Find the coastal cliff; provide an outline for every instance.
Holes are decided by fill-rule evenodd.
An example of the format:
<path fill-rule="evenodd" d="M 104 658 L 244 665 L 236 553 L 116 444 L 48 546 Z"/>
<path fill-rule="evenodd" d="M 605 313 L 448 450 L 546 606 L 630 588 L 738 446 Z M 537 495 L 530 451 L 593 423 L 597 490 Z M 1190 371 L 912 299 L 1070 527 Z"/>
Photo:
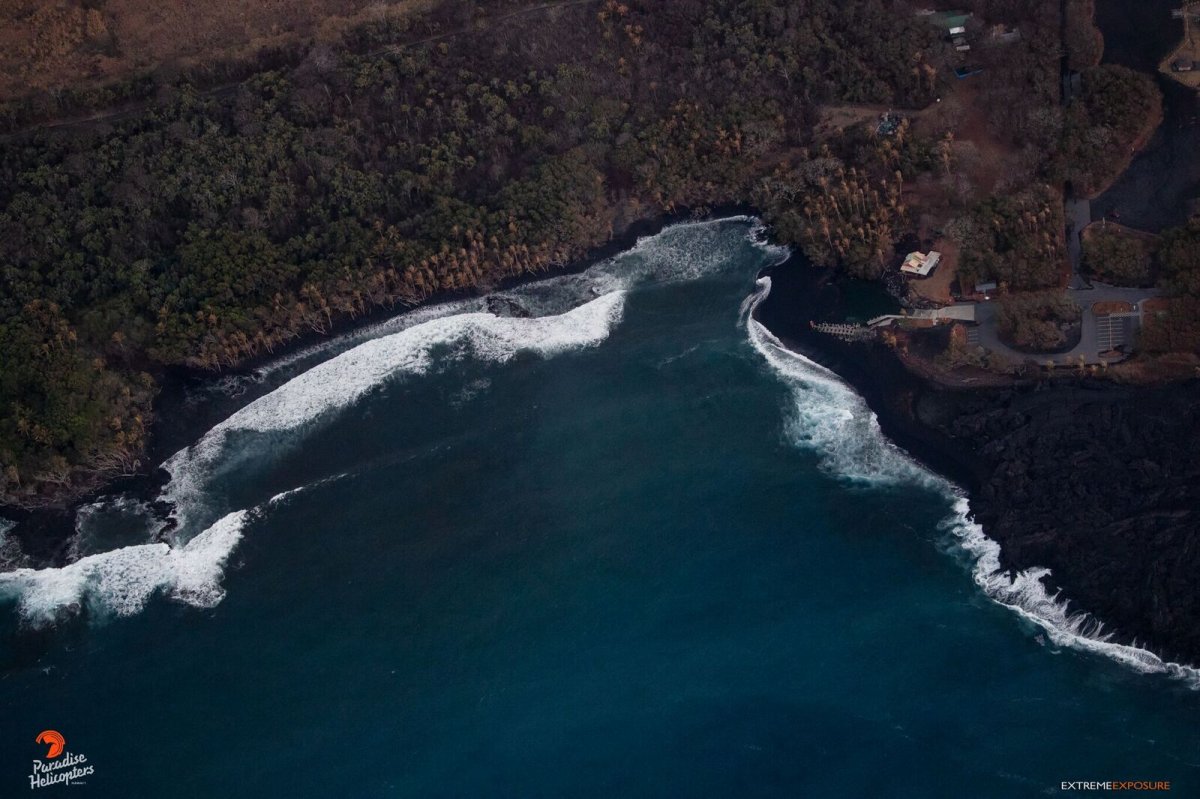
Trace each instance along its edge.
<path fill-rule="evenodd" d="M 1154 386 L 1129 386 L 1088 379 L 1060 379 L 989 388 L 951 389 L 914 377 L 884 345 L 851 345 L 809 331 L 808 321 L 839 312 L 840 293 L 827 274 L 794 261 L 772 270 L 773 292 L 759 308 L 759 319 L 786 343 L 839 372 L 872 406 L 886 435 L 915 457 L 959 483 L 969 492 L 972 511 L 987 535 L 1002 545 L 1002 567 L 1015 570 L 1043 567 L 1051 571 L 1048 588 L 1061 591 L 1074 611 L 1086 611 L 1102 622 L 1115 641 L 1142 645 L 1167 660 L 1200 663 L 1200 588 L 1194 580 L 1200 563 L 1200 381 Z"/>

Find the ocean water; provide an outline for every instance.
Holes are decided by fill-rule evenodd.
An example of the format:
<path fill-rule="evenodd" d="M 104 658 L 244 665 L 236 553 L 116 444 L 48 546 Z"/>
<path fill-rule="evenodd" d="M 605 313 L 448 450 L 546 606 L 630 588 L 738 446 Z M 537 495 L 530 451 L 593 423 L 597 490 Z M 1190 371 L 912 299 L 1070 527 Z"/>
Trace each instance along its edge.
<path fill-rule="evenodd" d="M 469 300 L 405 317 L 271 364 L 252 377 L 213 385 L 224 417 L 167 462 L 176 526 L 167 533 L 146 502 L 113 496 L 80 511 L 71 566 L 0 573 L 0 796 L 25 795 L 41 730 L 56 729 L 93 770 L 78 785 L 40 789 L 78 797 L 581 796 L 995 797 L 1058 795 L 1062 781 L 1171 780 L 1175 795 L 1200 795 L 1200 697 L 1192 671 L 1104 641 L 1094 622 L 1041 591 L 1037 573 L 994 574 L 996 549 L 970 521 L 967 505 L 952 487 L 887 444 L 865 404 L 834 374 L 784 349 L 748 316 L 770 285 L 756 276 L 787 253 L 759 243 L 752 219 L 678 225 L 585 272 L 511 290 L 501 301 Z"/>

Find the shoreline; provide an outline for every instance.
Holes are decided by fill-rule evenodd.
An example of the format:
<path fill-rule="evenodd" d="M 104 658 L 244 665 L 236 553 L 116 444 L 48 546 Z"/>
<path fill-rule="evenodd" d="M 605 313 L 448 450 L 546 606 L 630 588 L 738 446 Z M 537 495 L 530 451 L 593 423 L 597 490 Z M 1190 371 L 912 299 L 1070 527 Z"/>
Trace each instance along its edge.
<path fill-rule="evenodd" d="M 885 437 L 925 467 L 963 489 L 983 539 L 975 548 L 995 546 L 998 552 L 972 552 L 996 557 L 997 585 L 984 588 L 990 597 L 1045 627 L 1049 624 L 1009 598 L 1034 601 L 1020 590 L 1035 591 L 1040 616 L 1054 615 L 1064 636 L 1077 636 L 1080 647 L 1100 651 L 1138 669 L 1200 678 L 1194 667 L 1179 664 L 1200 662 L 1200 591 L 1180 576 L 1200 567 L 1191 554 L 1190 537 L 1196 523 L 1190 508 L 1200 506 L 1200 486 L 1194 487 L 1197 462 L 1168 443 L 1189 431 L 1189 420 L 1166 421 L 1174 409 L 1194 404 L 1200 396 L 1200 381 L 1164 386 L 1130 386 L 1092 378 L 1061 378 L 1025 381 L 1008 386 L 948 387 L 909 371 L 897 354 L 877 342 L 852 344 L 808 330 L 808 320 L 838 313 L 839 293 L 828 272 L 808 269 L 797 256 L 762 273 L 772 280 L 772 291 L 754 315 L 784 346 L 837 373 L 871 408 Z M 1131 483 L 1117 464 L 1141 460 L 1170 486 L 1155 492 Z M 1120 436 L 1116 445 L 1096 435 L 1096 425 Z M 1139 438 L 1155 437 L 1148 448 L 1140 446 Z"/>
<path fill-rule="evenodd" d="M 695 220 L 715 220 L 742 215 L 760 217 L 760 211 L 746 204 L 732 203 L 704 209 L 680 208 L 670 212 L 632 219 L 602 244 L 588 250 L 583 256 L 553 268 L 511 276 L 489 285 L 438 294 L 416 305 L 387 308 L 382 306 L 357 317 L 339 317 L 327 333 L 303 332 L 277 349 L 239 362 L 236 366 L 213 371 L 182 367 L 166 367 L 158 375 L 160 389 L 154 400 L 147 446 L 140 457 L 141 465 L 133 474 L 96 474 L 95 478 L 39 506 L 29 507 L 0 504 L 0 518 L 14 523 L 5 535 L 17 541 L 24 556 L 38 567 L 64 565 L 75 529 L 75 518 L 80 509 L 113 494 L 127 493 L 151 506 L 169 477 L 161 465 L 180 449 L 198 440 L 212 425 L 205 419 L 193 419 L 179 429 L 167 431 L 162 411 L 182 413 L 188 388 L 229 378 L 250 376 L 266 365 L 420 310 L 434 308 L 470 298 L 477 298 L 552 278 L 581 273 L 592 266 L 633 248 L 639 239 L 657 234 L 670 225 Z M 234 410 L 252 402 L 256 397 L 241 398 Z M 155 507 L 164 516 L 166 509 Z"/>
<path fill-rule="evenodd" d="M 1200 651 L 1200 633 L 1192 633 L 1177 650 L 1190 653 L 1179 658 L 1175 644 L 1163 647 L 1163 631 L 1131 625 L 1119 614 L 1109 614 L 1088 585 L 1073 579 L 1061 560 L 1048 562 L 1041 549 L 1025 545 L 1005 527 L 1002 509 L 1010 499 L 995 480 L 1005 461 L 986 451 L 994 441 L 954 433 L 958 416 L 1007 414 L 1024 397 L 1052 394 L 1068 397 L 1081 391 L 1120 399 L 1156 391 L 1095 380 L 1028 381 L 1008 386 L 955 387 L 943 385 L 910 370 L 899 356 L 881 343 L 852 344 L 813 332 L 807 322 L 841 312 L 842 293 L 833 270 L 812 267 L 801 253 L 795 252 L 786 260 L 759 273 L 772 277 L 772 291 L 754 311 L 754 317 L 784 345 L 833 371 L 862 397 L 877 419 L 883 435 L 920 464 L 964 490 L 984 535 L 999 547 L 997 562 L 1003 574 L 1048 567 L 1055 575 L 1053 583 L 1042 586 L 1049 596 L 1060 590 L 1096 618 L 1112 623 L 1122 642 L 1148 641 L 1156 658 L 1197 662 L 1190 654 Z M 159 434 L 160 419 L 156 416 L 156 434 L 146 456 L 156 465 L 137 476 L 108 483 L 64 508 L 29 513 L 9 534 L 20 543 L 23 553 L 39 567 L 61 565 L 66 561 L 77 509 L 104 496 L 123 492 L 152 504 L 169 475 L 159 466 L 178 450 L 177 442 Z M 547 272 L 510 279 L 483 292 L 461 292 L 415 308 L 430 307 L 566 274 L 578 273 L 634 246 L 641 237 L 654 235 L 670 225 L 694 219 L 717 220 L 739 215 L 757 216 L 752 208 L 730 205 L 699 217 L 685 210 L 632 224 L 588 257 Z M 286 351 L 222 374 L 248 375 L 265 364 L 414 310 L 387 314 L 370 314 L 348 322 L 327 336 L 299 337 Z M 199 379 L 219 379 L 218 375 L 175 373 L 168 386 L 180 395 Z M 207 419 L 188 418 L 188 446 L 211 427 Z M 1157 601 L 1133 583 L 1128 585 L 1137 604 Z M 1080 541 L 1066 529 L 1061 536 L 1072 544 L 1060 553 L 1069 558 Z M 166 398 L 167 410 L 182 410 L 182 402 Z M 251 396 L 238 399 L 237 407 L 244 407 L 258 397 Z M 1106 557 L 1103 551 L 1095 550 L 1089 562 Z M 158 514 L 166 516 L 166 506 L 153 505 Z"/>
<path fill-rule="evenodd" d="M 834 283 L 835 273 L 831 270 L 809 266 L 801 254 L 794 254 L 787 261 L 763 272 L 772 279 L 771 293 L 756 309 L 755 318 L 786 346 L 836 373 L 864 399 L 876 415 L 887 438 L 931 470 L 969 491 L 977 491 L 985 476 L 983 465 L 973 453 L 965 453 L 953 440 L 914 422 L 905 412 L 916 390 L 948 390 L 936 382 L 911 371 L 878 342 L 852 344 L 812 331 L 808 321 L 837 315 L 841 291 Z"/>

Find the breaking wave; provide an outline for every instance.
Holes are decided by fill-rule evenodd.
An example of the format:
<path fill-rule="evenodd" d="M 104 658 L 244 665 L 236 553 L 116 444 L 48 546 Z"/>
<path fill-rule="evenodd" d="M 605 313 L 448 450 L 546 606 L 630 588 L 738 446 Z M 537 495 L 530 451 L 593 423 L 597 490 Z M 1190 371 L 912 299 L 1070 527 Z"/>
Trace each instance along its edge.
<path fill-rule="evenodd" d="M 60 568 L 22 569 L 0 574 L 0 596 L 15 599 L 22 617 L 31 625 L 40 626 L 54 622 L 63 614 L 75 611 L 86 605 L 91 611 L 104 615 L 128 616 L 140 611 L 152 595 L 161 590 L 177 600 L 199 607 L 212 607 L 223 598 L 222 578 L 226 561 L 242 535 L 242 530 L 249 517 L 249 511 L 238 511 L 225 516 L 181 547 L 172 547 L 165 543 L 153 543 L 126 547 L 88 556 Z"/>
<path fill-rule="evenodd" d="M 970 515 L 969 501 L 956 486 L 920 465 L 883 435 L 876 417 L 863 399 L 835 373 L 786 347 L 752 315 L 756 307 L 771 291 L 770 277 L 759 278 L 755 291 L 743 305 L 743 318 L 751 345 L 792 391 L 794 402 L 785 428 L 790 442 L 815 451 L 824 470 L 839 478 L 879 485 L 912 485 L 940 492 L 952 503 L 952 512 L 940 526 L 972 560 L 972 578 L 988 597 L 1043 629 L 1053 643 L 1105 656 L 1141 673 L 1161 674 L 1185 680 L 1194 688 L 1200 688 L 1200 669 L 1167 661 L 1140 647 L 1115 643 L 1100 621 L 1086 612 L 1071 610 L 1067 599 L 1049 591 L 1042 579 L 1050 576 L 1050 570 L 1037 567 L 1016 572 L 1002 570 L 999 543 L 987 537 Z"/>
<path fill-rule="evenodd" d="M 632 249 L 596 264 L 581 273 L 553 277 L 482 298 L 423 309 L 371 328 L 378 335 L 328 358 L 242 408 L 211 429 L 196 444 L 175 454 L 163 466 L 172 475 L 162 497 L 174 506 L 178 530 L 174 535 L 183 539 L 206 521 L 207 483 L 218 472 L 236 467 L 242 453 L 231 451 L 230 436 L 238 432 L 289 434 L 354 403 L 389 380 L 423 375 L 436 366 L 449 364 L 466 357 L 502 364 L 521 353 L 547 358 L 602 343 L 621 320 L 626 296 L 635 286 L 688 281 L 727 270 L 743 279 L 736 256 L 748 241 L 771 261 L 783 260 L 790 250 L 763 242 L 763 228 L 749 217 L 739 216 L 718 220 L 675 224 L 655 235 L 641 238 Z M 521 311 L 526 316 L 502 316 L 482 310 L 494 303 Z M 745 237 L 727 235 L 730 224 L 746 227 Z M 359 333 L 322 346 L 339 349 Z"/>
<path fill-rule="evenodd" d="M 623 315 L 624 292 L 612 292 L 558 316 L 534 318 L 503 318 L 484 313 L 469 313 L 434 319 L 364 343 L 310 369 L 248 405 L 208 431 L 197 444 L 175 454 L 163 465 L 172 476 L 161 497 L 174 504 L 178 528 L 170 534 L 171 542 L 142 543 L 90 554 L 79 548 L 98 513 L 135 509 L 138 504 L 118 497 L 81 507 L 74 554 L 83 556 L 64 567 L 37 569 L 23 568 L 0 574 L 0 597 L 15 600 L 21 617 L 32 626 L 43 626 L 85 607 L 99 615 L 127 616 L 139 612 L 157 592 L 198 607 L 212 607 L 225 596 L 221 583 L 226 561 L 240 539 L 246 522 L 263 508 L 228 512 L 194 535 L 204 520 L 207 482 L 216 469 L 237 461 L 236 454 L 225 452 L 226 437 L 235 430 L 292 431 L 356 401 L 391 377 L 424 374 L 435 365 L 468 356 L 504 363 L 522 352 L 547 357 L 603 342 Z M 277 505 L 310 485 L 274 495 L 264 506 Z"/>
<path fill-rule="evenodd" d="M 1044 629 L 1053 643 L 1103 655 L 1141 673 L 1167 675 L 1185 680 L 1195 688 L 1200 688 L 1200 669 L 1166 661 L 1149 651 L 1136 646 L 1113 642 L 1113 633 L 1104 633 L 1104 624 L 1089 613 L 1070 610 L 1069 602 L 1057 593 L 1050 594 L 1042 580 L 1051 574 L 1049 569 L 1035 567 L 1017 572 L 1002 570 L 1000 559 L 1001 545 L 985 535 L 981 526 L 971 518 L 968 499 L 958 494 L 955 498 L 953 514 L 942 523 L 942 529 L 953 534 L 962 548 L 974 558 L 973 575 L 975 582 L 994 600 Z"/>
<path fill-rule="evenodd" d="M 429 321 L 357 346 L 310 369 L 238 411 L 208 431 L 198 443 L 175 454 L 163 465 L 172 476 L 163 497 L 174 505 L 180 535 L 186 536 L 195 522 L 196 512 L 205 501 L 206 481 L 223 461 L 229 461 L 226 444 L 230 432 L 244 431 L 281 433 L 301 428 L 337 410 L 350 406 L 390 379 L 423 375 L 437 363 L 444 364 L 469 356 L 485 361 L 503 363 L 524 352 L 545 358 L 601 343 L 622 317 L 625 293 L 617 290 L 555 317 L 509 318 L 483 313 L 467 313 Z"/>
<path fill-rule="evenodd" d="M 461 299 L 414 308 L 389 319 L 354 330 L 273 359 L 247 376 L 229 377 L 222 380 L 261 382 L 282 375 L 287 376 L 317 360 L 340 354 L 363 342 L 404 331 L 427 322 L 465 314 L 489 312 L 491 300 L 510 301 L 533 316 L 558 315 L 609 292 L 626 291 L 644 282 L 668 283 L 694 279 L 726 267 L 743 241 L 727 235 L 728 225 L 747 226 L 746 239 L 770 259 L 780 261 L 790 255 L 790 249 L 767 243 L 765 226 L 755 217 L 740 215 L 713 220 L 675 223 L 652 235 L 640 237 L 630 249 L 596 263 L 579 273 L 549 277 L 482 297 Z M 222 385 L 219 390 L 227 394 L 245 389 Z"/>
<path fill-rule="evenodd" d="M 788 349 L 764 326 L 753 318 L 753 310 L 770 293 L 771 283 L 769 276 L 758 279 L 755 292 L 743 306 L 745 323 L 752 346 L 792 390 L 796 402 L 787 410 L 786 433 L 793 443 L 813 450 L 818 456 L 821 468 L 836 477 L 873 485 L 920 484 L 930 488 L 947 485 L 942 479 L 924 469 L 883 435 L 875 415 L 862 398 L 833 372 L 803 356 Z"/>
<path fill-rule="evenodd" d="M 291 435 L 356 402 L 391 379 L 423 375 L 435 367 L 468 357 L 503 363 L 523 353 L 545 358 L 603 343 L 622 319 L 627 293 L 638 284 L 688 281 L 732 268 L 746 239 L 727 235 L 726 224 L 745 224 L 749 241 L 771 261 L 784 261 L 790 250 L 764 244 L 761 225 L 747 216 L 673 225 L 581 273 L 550 278 L 489 296 L 430 306 L 285 356 L 238 380 L 254 382 L 269 391 L 209 430 L 196 444 L 178 452 L 162 465 L 172 476 L 160 499 L 172 503 L 177 527 L 168 543 L 154 540 L 163 530 L 144 503 L 112 497 L 80 509 L 71 563 L 57 568 L 14 568 L 25 560 L 8 533 L 12 525 L 0 519 L 0 561 L 13 570 L 0 573 L 0 597 L 15 602 L 23 619 L 34 626 L 49 624 L 84 607 L 96 614 L 126 616 L 139 612 L 156 593 L 199 607 L 212 607 L 223 599 L 224 566 L 254 517 L 302 491 L 347 475 L 337 475 L 279 493 L 253 508 L 223 512 L 212 503 L 207 484 L 218 471 L 238 468 L 241 454 L 227 444 L 237 431 Z M 869 485 L 922 487 L 943 494 L 954 508 L 941 527 L 972 560 L 973 579 L 990 598 L 1044 629 L 1053 643 L 1107 656 L 1139 672 L 1172 675 L 1200 687 L 1200 670 L 1166 661 L 1140 647 L 1116 643 L 1092 615 L 1071 611 L 1066 600 L 1046 589 L 1047 569 L 1006 572 L 1001 569 L 1000 548 L 970 517 L 968 501 L 955 486 L 921 466 L 886 438 L 868 404 L 834 372 L 787 348 L 752 315 L 771 290 L 770 278 L 763 277 L 743 303 L 739 320 L 752 347 L 793 393 L 784 428 L 790 442 L 815 452 L 822 469 L 838 478 Z M 100 519 L 122 514 L 132 517 L 148 541 L 94 552 L 88 544 L 103 541 Z M 511 315 L 492 314 L 491 300 L 518 313 Z M 240 385 L 218 389 L 226 393 L 241 390 Z"/>
<path fill-rule="evenodd" d="M 162 465 L 172 476 L 159 499 L 173 504 L 176 529 L 166 532 L 145 503 L 120 497 L 106 498 L 80 509 L 68 566 L 40 569 L 20 568 L 0 574 L 0 597 L 16 602 L 23 620 L 34 625 L 46 625 L 85 606 L 100 615 L 132 615 L 158 592 L 188 604 L 207 608 L 221 601 L 224 566 L 251 518 L 301 491 L 345 475 L 339 475 L 277 494 L 252 510 L 223 509 L 208 489 L 214 475 L 243 467 L 246 453 L 230 444 L 229 436 L 240 431 L 297 437 L 297 432 L 355 403 L 391 379 L 417 376 L 467 357 L 503 364 L 522 353 L 547 358 L 602 343 L 621 320 L 628 291 L 639 284 L 677 282 L 736 267 L 737 250 L 747 241 L 770 257 L 782 259 L 789 251 L 764 244 L 761 225 L 747 216 L 672 225 L 655 235 L 641 238 L 631 249 L 579 273 L 554 277 L 484 297 L 427 306 L 276 359 L 249 375 L 230 376 L 212 384 L 215 392 L 234 397 L 254 385 L 263 394 L 209 430 L 197 443 L 176 453 Z M 746 226 L 746 238 L 727 235 L 730 224 Z M 128 519 L 128 530 L 121 530 L 120 519 Z"/>

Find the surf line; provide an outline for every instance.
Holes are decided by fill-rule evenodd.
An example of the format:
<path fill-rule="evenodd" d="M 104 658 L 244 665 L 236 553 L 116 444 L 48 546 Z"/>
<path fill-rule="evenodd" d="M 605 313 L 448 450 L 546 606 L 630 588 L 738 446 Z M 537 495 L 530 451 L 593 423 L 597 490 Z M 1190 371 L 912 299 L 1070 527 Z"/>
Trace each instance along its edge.
<path fill-rule="evenodd" d="M 962 489 L 924 467 L 885 437 L 866 401 L 835 373 L 789 348 L 753 317 L 755 309 L 771 292 L 770 276 L 759 277 L 754 291 L 743 303 L 743 324 L 751 344 L 773 373 L 791 389 L 794 402 L 788 427 L 792 443 L 816 451 L 824 469 L 837 478 L 876 484 L 905 484 L 941 492 L 952 505 L 951 514 L 938 525 L 972 561 L 972 579 L 987 597 L 1044 630 L 1053 643 L 1107 657 L 1139 673 L 1164 675 L 1184 681 L 1193 689 L 1200 689 L 1200 668 L 1165 660 L 1145 648 L 1113 642 L 1114 633 L 1105 631 L 1103 623 L 1085 611 L 1072 611 L 1061 592 L 1050 594 L 1043 580 L 1051 570 L 1036 566 L 1013 573 L 1001 569 L 1000 544 L 987 536 L 970 514 L 969 500 Z"/>

